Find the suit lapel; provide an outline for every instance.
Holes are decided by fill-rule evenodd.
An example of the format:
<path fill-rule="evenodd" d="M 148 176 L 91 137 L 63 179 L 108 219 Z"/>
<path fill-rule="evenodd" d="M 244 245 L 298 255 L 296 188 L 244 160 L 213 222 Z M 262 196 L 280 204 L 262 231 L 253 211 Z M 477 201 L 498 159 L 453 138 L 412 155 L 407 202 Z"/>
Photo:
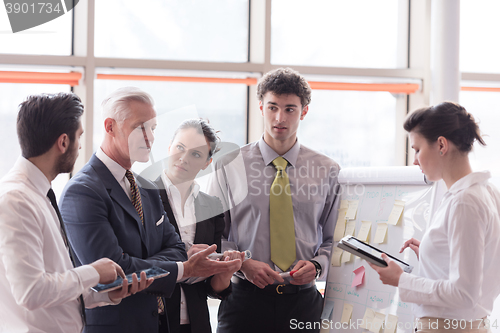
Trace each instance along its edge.
<path fill-rule="evenodd" d="M 94 154 L 89 162 L 96 172 L 100 177 L 110 196 L 119 206 L 135 220 L 137 226 L 141 236 L 141 240 L 146 244 L 145 239 L 145 234 L 140 217 L 129 198 L 107 167 Z M 145 191 L 141 191 L 141 188 L 139 188 L 141 193 L 141 198 L 143 198 L 142 196 Z M 146 221 L 146 216 L 144 216 L 144 217 Z"/>
<path fill-rule="evenodd" d="M 208 243 L 212 241 L 211 239 L 205 239 L 204 235 L 208 235 L 207 228 L 207 224 L 210 223 L 210 220 L 203 217 L 203 213 L 210 212 L 210 208 L 208 204 L 204 198 L 199 193 L 195 200 L 195 205 L 196 227 L 196 231 L 195 236 L 194 243 Z"/>
<path fill-rule="evenodd" d="M 173 213 L 170 203 L 166 194 L 166 190 L 160 176 L 155 181 L 155 183 L 160 190 L 160 195 L 165 211 L 170 222 L 174 227 L 176 232 L 180 235 L 180 233 L 177 222 Z"/>

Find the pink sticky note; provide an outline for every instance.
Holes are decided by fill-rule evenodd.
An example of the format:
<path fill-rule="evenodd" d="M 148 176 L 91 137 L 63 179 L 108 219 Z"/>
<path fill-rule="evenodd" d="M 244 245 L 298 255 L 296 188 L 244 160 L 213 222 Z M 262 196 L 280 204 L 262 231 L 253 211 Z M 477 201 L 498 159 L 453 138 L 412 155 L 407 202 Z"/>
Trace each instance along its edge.
<path fill-rule="evenodd" d="M 365 274 L 365 268 L 364 266 L 360 266 L 360 267 L 353 271 L 353 272 L 355 275 L 355 276 L 352 282 L 352 286 L 350 287 L 355 287 L 361 285 L 363 282 Z"/>

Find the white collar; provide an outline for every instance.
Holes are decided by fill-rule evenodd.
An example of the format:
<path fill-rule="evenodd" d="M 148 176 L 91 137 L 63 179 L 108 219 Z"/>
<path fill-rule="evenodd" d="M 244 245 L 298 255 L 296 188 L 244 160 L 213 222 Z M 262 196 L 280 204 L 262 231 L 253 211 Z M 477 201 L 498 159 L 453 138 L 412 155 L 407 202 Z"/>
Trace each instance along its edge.
<path fill-rule="evenodd" d="M 102 149 L 103 148 L 99 148 L 96 152 L 96 157 L 103 162 L 103 163 L 109 170 L 118 182 L 121 182 L 124 177 L 125 177 L 126 169 L 124 168 L 115 161 L 108 156 Z"/>
<path fill-rule="evenodd" d="M 484 171 L 480 172 L 473 172 L 465 176 L 458 180 L 449 188 L 448 192 L 452 193 L 450 194 L 455 194 L 463 190 L 468 188 L 477 183 L 480 183 L 487 182 L 491 175 L 489 171 Z"/>
<path fill-rule="evenodd" d="M 15 169 L 20 170 L 27 175 L 29 180 L 33 185 L 40 193 L 42 196 L 46 196 L 48 192 L 51 187 L 51 184 L 47 178 L 43 173 L 37 166 L 27 159 L 22 156 L 20 156 L 17 160 L 14 167 Z"/>
<path fill-rule="evenodd" d="M 172 190 L 172 186 L 173 187 L 178 191 L 178 190 L 168 177 L 167 175 L 167 171 L 166 169 L 162 171 L 161 178 L 164 186 L 167 191 L 168 194 L 170 194 Z M 193 182 L 189 196 L 191 196 L 192 195 L 195 199 L 200 191 L 200 187 L 198 183 L 194 180 L 193 181 Z"/>

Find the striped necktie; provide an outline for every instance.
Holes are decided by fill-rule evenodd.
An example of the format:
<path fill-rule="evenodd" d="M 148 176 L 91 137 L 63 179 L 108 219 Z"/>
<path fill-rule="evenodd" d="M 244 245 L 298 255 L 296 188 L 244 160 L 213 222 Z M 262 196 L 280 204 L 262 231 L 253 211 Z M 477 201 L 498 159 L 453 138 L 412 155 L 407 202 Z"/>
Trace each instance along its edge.
<path fill-rule="evenodd" d="M 126 171 L 125 175 L 130 184 L 131 195 L 132 199 L 132 203 L 135 209 L 139 215 L 143 226 L 144 224 L 144 217 L 142 203 L 140 194 L 138 186 L 132 173 L 130 170 L 126 170 Z"/>
<path fill-rule="evenodd" d="M 131 195 L 132 199 L 132 203 L 134 207 L 139 215 L 143 226 L 144 226 L 144 216 L 141 198 L 138 186 L 132 173 L 130 170 L 126 170 L 125 175 L 130 184 Z M 157 297 L 158 309 L 159 314 L 163 314 L 165 310 L 164 305 L 163 299 L 161 297 Z"/>

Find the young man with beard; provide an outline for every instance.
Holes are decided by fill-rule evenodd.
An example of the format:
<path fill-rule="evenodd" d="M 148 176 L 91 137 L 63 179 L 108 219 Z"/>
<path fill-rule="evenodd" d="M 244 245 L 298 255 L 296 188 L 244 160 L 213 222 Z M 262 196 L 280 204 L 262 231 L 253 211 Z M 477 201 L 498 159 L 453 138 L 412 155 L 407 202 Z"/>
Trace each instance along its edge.
<path fill-rule="evenodd" d="M 17 120 L 17 131 L 22 153 L 15 165 L 0 182 L 0 281 L 0 331 L 12 333 L 19 332 L 81 333 L 84 323 L 83 306 L 92 307 L 119 303 L 124 297 L 147 288 L 152 283 L 142 272 L 139 284 L 136 275 L 130 289 L 125 279 L 121 290 L 103 294 L 94 293 L 89 288 L 99 283 L 111 283 L 118 275 L 125 276 L 120 266 L 108 259 L 100 259 L 81 267 L 74 268 L 64 228 L 50 182 L 60 173 L 66 173 L 72 170 L 80 148 L 80 138 L 83 132 L 80 119 L 83 112 L 83 106 L 78 96 L 66 93 L 31 96 L 21 104 Z"/>

